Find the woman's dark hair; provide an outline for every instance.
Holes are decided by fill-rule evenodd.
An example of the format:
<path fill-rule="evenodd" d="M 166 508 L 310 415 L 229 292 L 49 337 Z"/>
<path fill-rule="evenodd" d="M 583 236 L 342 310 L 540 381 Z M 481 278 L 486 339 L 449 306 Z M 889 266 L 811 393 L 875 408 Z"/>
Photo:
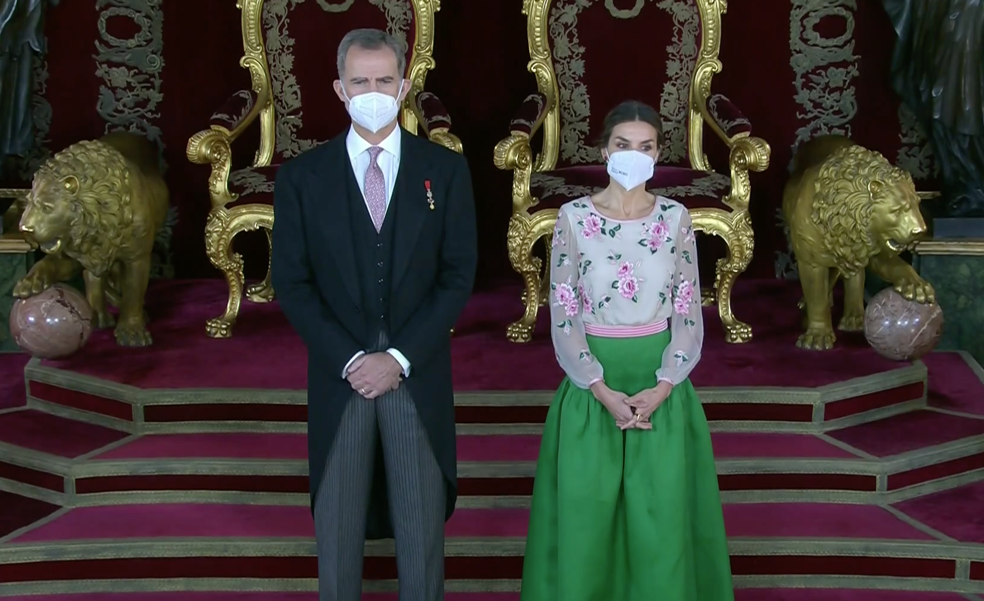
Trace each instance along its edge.
<path fill-rule="evenodd" d="M 603 123 L 603 132 L 598 141 L 598 148 L 606 148 L 611 138 L 614 128 L 623 123 L 639 121 L 651 125 L 656 131 L 657 135 L 656 140 L 657 148 L 661 147 L 664 137 L 660 115 L 654 108 L 647 104 L 633 100 L 627 100 L 614 107 L 606 116 Z"/>

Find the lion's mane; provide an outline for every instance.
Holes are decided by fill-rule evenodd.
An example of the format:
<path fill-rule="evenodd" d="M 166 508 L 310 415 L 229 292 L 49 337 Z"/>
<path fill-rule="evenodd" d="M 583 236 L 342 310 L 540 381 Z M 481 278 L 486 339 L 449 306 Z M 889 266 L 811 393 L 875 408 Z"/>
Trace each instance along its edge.
<path fill-rule="evenodd" d="M 61 210 L 71 210 L 72 216 L 69 232 L 61 232 L 66 254 L 77 260 L 94 275 L 101 276 L 111 267 L 124 240 L 139 236 L 140 232 L 133 232 L 133 220 L 130 167 L 122 154 L 108 144 L 95 140 L 76 143 L 56 154 L 39 169 L 34 177 L 34 183 L 45 180 L 48 199 Z M 78 191 L 74 196 L 63 184 L 73 178 L 78 181 Z"/>
<path fill-rule="evenodd" d="M 886 204 L 897 204 L 902 196 L 901 187 L 915 188 L 909 173 L 894 166 L 879 153 L 855 145 L 838 149 L 823 163 L 815 180 L 811 219 L 821 234 L 827 251 L 836 261 L 837 265 L 845 275 L 850 275 L 865 267 L 871 257 L 881 252 L 871 230 L 872 214 L 876 206 Z M 872 197 L 870 189 L 872 182 L 882 182 Z"/>

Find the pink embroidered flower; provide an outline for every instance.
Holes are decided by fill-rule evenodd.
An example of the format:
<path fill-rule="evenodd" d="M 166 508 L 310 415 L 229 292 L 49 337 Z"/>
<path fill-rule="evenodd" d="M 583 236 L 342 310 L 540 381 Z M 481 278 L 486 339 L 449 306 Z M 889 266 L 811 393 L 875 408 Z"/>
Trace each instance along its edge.
<path fill-rule="evenodd" d="M 554 293 L 557 305 L 564 308 L 567 316 L 573 316 L 578 314 L 578 303 L 579 299 L 574 290 L 568 283 L 561 283 L 556 285 Z"/>
<path fill-rule="evenodd" d="M 694 296 L 694 288 L 692 282 L 688 280 L 683 280 L 680 284 L 677 291 L 677 296 L 683 299 L 688 303 L 692 301 Z"/>
<path fill-rule="evenodd" d="M 646 231 L 646 247 L 651 251 L 659 250 L 669 239 L 670 228 L 665 221 L 658 221 L 645 225 Z"/>
<path fill-rule="evenodd" d="M 684 316 L 689 315 L 689 311 L 690 303 L 684 300 L 679 297 L 675 297 L 673 302 L 675 314 L 676 313 Z"/>
<path fill-rule="evenodd" d="M 593 213 L 589 213 L 587 217 L 585 217 L 582 223 L 582 236 L 586 239 L 591 239 L 600 233 L 603 226 L 601 218 L 597 215 Z"/>
<path fill-rule="evenodd" d="M 617 272 L 617 279 L 620 281 L 632 276 L 634 272 L 634 265 L 627 261 L 626 261 L 619 265 Z"/>
<path fill-rule="evenodd" d="M 592 301 L 588 292 L 584 286 L 583 283 L 579 282 L 578 287 L 579 298 L 582 310 L 584 314 L 593 314 L 594 312 Z"/>
<path fill-rule="evenodd" d="M 673 303 L 675 313 L 686 316 L 689 315 L 691 303 L 694 295 L 694 289 L 691 282 L 684 280 L 677 288 Z"/>
<path fill-rule="evenodd" d="M 631 300 L 635 298 L 638 291 L 638 280 L 630 275 L 620 280 L 618 284 L 618 289 L 619 293 L 623 298 Z"/>

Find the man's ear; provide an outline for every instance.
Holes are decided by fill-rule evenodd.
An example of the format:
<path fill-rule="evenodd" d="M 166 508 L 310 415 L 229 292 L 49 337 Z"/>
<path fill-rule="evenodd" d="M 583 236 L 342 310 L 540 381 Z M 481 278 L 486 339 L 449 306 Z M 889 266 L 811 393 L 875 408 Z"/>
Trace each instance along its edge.
<path fill-rule="evenodd" d="M 333 83 L 333 87 L 338 97 L 343 103 L 347 103 L 347 101 L 342 84 L 342 83 L 339 79 L 335 79 Z"/>
<path fill-rule="evenodd" d="M 405 100 L 408 95 L 410 91 L 412 86 L 412 82 L 408 79 L 403 79 L 401 87 L 402 89 L 399 98 L 397 99 L 400 104 Z"/>

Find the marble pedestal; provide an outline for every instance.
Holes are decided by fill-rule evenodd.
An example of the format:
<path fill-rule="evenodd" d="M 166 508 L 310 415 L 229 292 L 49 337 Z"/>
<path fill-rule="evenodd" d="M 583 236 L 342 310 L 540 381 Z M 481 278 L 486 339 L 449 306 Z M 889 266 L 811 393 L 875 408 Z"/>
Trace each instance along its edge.
<path fill-rule="evenodd" d="M 9 315 L 15 300 L 12 295 L 13 289 L 17 282 L 25 276 L 34 263 L 34 251 L 21 235 L 15 233 L 0 236 L 0 352 L 20 352 L 9 331 Z"/>
<path fill-rule="evenodd" d="M 940 350 L 960 350 L 968 352 L 980 363 L 984 364 L 984 267 L 984 239 L 934 239 L 919 243 L 915 251 L 913 263 L 919 274 L 933 285 L 937 294 L 937 300 L 942 310 L 946 324 L 939 347 Z"/>

